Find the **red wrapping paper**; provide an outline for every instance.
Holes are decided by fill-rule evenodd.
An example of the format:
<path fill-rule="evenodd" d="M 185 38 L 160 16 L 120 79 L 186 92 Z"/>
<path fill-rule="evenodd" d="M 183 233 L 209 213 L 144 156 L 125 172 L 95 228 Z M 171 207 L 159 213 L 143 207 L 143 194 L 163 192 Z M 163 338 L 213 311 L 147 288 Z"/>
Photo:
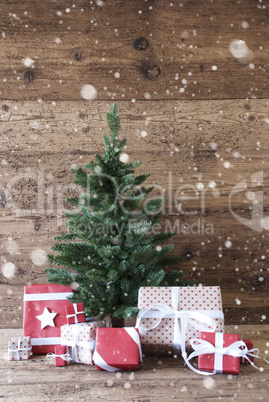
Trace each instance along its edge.
<path fill-rule="evenodd" d="M 61 345 L 57 345 L 56 347 L 55 345 L 55 355 L 65 355 L 66 353 L 66 346 Z M 55 366 L 62 367 L 67 365 L 67 361 L 63 359 L 60 357 L 56 357 L 55 360 Z"/>
<path fill-rule="evenodd" d="M 239 374 L 240 362 L 239 357 L 236 357 L 227 355 L 223 355 L 223 361 L 222 372 L 226 374 Z M 214 366 L 215 362 L 215 353 L 209 354 L 203 354 L 198 356 L 198 367 L 200 371 L 214 372 L 215 370 Z M 230 346 L 233 342 L 239 341 L 239 336 L 236 334 L 229 334 L 223 333 L 223 346 L 221 347 L 226 347 Z M 208 332 L 201 332 L 199 339 L 205 340 L 209 342 L 215 347 L 215 338 L 216 334 Z"/>
<path fill-rule="evenodd" d="M 243 343 L 244 341 L 246 345 L 248 349 L 248 350 L 253 349 L 253 344 L 251 340 L 247 339 L 248 340 L 243 340 Z M 244 357 L 240 357 L 240 364 L 250 364 L 250 362 L 246 359 Z M 254 363 L 254 358 L 253 356 L 249 356 L 247 357 L 251 360 L 250 361 Z"/>
<path fill-rule="evenodd" d="M 66 309 L 67 324 L 75 324 L 86 321 L 84 311 L 84 307 L 83 303 L 74 303 L 76 304 L 71 304 L 65 307 Z"/>
<path fill-rule="evenodd" d="M 56 284 L 41 284 L 39 285 L 29 285 L 24 287 L 24 306 L 23 329 L 23 336 L 30 336 L 32 341 L 32 350 L 33 354 L 46 354 L 50 352 L 54 352 L 55 346 L 61 344 L 61 336 L 60 327 L 67 323 L 65 307 L 71 304 L 67 299 L 68 295 L 72 296 L 72 288 L 69 286 L 64 286 Z M 45 314 L 46 314 L 49 319 L 45 320 Z"/>
<path fill-rule="evenodd" d="M 123 370 L 138 370 L 139 368 L 140 353 L 139 352 L 139 346 L 124 328 L 97 328 L 96 335 L 96 348 L 94 354 L 94 361 L 96 356 L 96 351 L 102 358 L 106 364 L 116 369 Z M 95 363 L 98 370 L 104 370 L 99 366 Z M 139 334 L 137 329 L 131 329 L 134 330 Z M 140 345 L 140 339 L 139 342 Z"/>

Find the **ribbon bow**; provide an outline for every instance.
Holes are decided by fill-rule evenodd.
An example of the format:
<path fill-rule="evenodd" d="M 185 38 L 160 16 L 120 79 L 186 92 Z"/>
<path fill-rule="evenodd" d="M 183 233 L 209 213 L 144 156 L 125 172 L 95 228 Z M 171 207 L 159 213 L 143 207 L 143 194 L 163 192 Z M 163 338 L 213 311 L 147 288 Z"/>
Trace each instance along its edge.
<path fill-rule="evenodd" d="M 58 357 L 64 360 L 65 361 L 72 361 L 72 357 L 68 353 L 59 355 L 55 354 L 51 352 L 47 354 L 46 357 L 48 360 L 53 359 Z"/>
<path fill-rule="evenodd" d="M 241 340 L 237 341 L 233 343 L 227 347 L 223 347 L 223 333 L 215 333 L 215 346 L 209 342 L 205 340 L 199 339 L 191 339 L 191 345 L 194 350 L 188 357 L 184 359 L 189 368 L 193 371 L 199 374 L 206 375 L 211 375 L 223 372 L 223 356 L 226 355 L 237 357 L 242 357 L 248 360 L 253 367 L 258 368 L 248 357 L 253 357 L 260 358 L 269 364 L 268 361 L 258 356 L 260 350 L 254 349 L 248 350 L 247 345 Z M 214 372 L 207 372 L 201 371 L 193 367 L 189 362 L 193 357 L 196 357 L 203 354 L 214 354 Z"/>
<path fill-rule="evenodd" d="M 28 348 L 21 348 L 21 344 L 23 340 L 23 339 L 21 336 L 17 338 L 18 345 L 19 346 L 15 348 L 17 349 L 11 349 L 10 352 L 15 353 L 18 361 L 19 359 L 20 361 L 20 356 L 19 352 L 23 351 L 27 351 L 32 350 L 32 346 Z"/>
<path fill-rule="evenodd" d="M 75 324 L 79 323 L 78 322 L 78 320 L 77 315 L 80 314 L 84 314 L 84 310 L 82 311 L 78 311 L 77 306 L 77 305 L 75 302 L 73 305 L 74 310 L 74 314 L 69 314 L 65 317 L 69 318 L 74 317 L 75 321 Z"/>

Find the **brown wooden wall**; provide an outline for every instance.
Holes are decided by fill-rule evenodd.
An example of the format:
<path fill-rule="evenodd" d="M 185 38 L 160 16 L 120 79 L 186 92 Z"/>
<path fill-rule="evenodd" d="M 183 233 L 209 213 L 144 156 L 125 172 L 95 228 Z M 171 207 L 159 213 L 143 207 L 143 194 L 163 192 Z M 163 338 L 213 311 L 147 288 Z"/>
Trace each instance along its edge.
<path fill-rule="evenodd" d="M 269 257 L 268 248 L 269 212 L 268 196 L 269 184 L 268 136 L 269 132 L 268 79 L 269 6 L 266 1 L 200 0 L 147 0 L 67 1 L 3 0 L 0 6 L 0 145 L 1 178 L 0 185 L 0 219 L 1 259 L 0 263 L 1 327 L 20 327 L 22 323 L 23 285 L 46 282 L 43 272 L 47 264 L 42 253 L 50 250 L 55 235 L 64 229 L 63 215 L 66 195 L 74 192 L 70 170 L 72 164 L 82 165 L 102 149 L 102 135 L 107 132 L 105 114 L 113 101 L 117 101 L 122 121 L 122 134 L 128 138 L 126 152 L 132 160 L 141 159 L 143 163 L 138 172 L 151 173 L 147 185 L 156 184 L 156 194 L 165 189 L 166 203 L 162 230 L 173 228 L 178 232 L 174 238 L 175 252 L 186 259 L 180 267 L 188 278 L 195 278 L 198 283 L 221 286 L 227 323 L 268 323 Z M 83 85 L 93 85 L 97 92 L 96 100 L 86 100 L 80 95 Z"/>

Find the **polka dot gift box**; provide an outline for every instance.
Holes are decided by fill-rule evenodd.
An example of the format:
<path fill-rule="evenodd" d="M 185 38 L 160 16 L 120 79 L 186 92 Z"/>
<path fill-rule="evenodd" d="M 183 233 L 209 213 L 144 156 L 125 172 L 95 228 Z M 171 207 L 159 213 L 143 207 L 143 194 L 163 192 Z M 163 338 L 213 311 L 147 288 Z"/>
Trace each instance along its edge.
<path fill-rule="evenodd" d="M 136 326 L 139 330 L 141 337 L 142 350 L 144 354 L 175 355 L 180 355 L 192 347 L 190 341 L 193 338 L 199 338 L 200 331 L 224 332 L 224 316 L 222 310 L 222 303 L 220 287 L 200 287 L 143 287 L 139 288 L 138 307 L 140 311 L 137 318 Z"/>
<path fill-rule="evenodd" d="M 67 351 L 71 356 L 73 362 L 78 363 L 92 365 L 92 361 L 93 353 L 95 348 L 96 330 L 99 327 L 105 327 L 106 325 L 105 321 L 90 321 L 82 323 L 74 324 L 66 324 L 61 327 L 61 344 L 67 346 Z"/>
<path fill-rule="evenodd" d="M 23 337 L 14 337 L 10 339 L 8 346 L 8 360 L 25 360 L 30 358 L 32 346 L 31 345 L 31 340 L 30 336 L 25 336 Z"/>

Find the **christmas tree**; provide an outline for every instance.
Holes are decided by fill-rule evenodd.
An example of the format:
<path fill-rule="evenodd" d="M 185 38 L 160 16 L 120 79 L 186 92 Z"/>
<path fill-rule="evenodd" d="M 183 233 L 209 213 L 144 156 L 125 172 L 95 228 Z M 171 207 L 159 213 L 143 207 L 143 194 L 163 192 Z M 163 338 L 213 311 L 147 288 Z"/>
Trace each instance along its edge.
<path fill-rule="evenodd" d="M 68 233 L 63 233 L 55 238 L 56 242 L 51 249 L 56 253 L 48 256 L 51 263 L 65 268 L 47 268 L 48 282 L 66 285 L 74 282 L 78 289 L 70 299 L 73 303 L 82 302 L 87 316 L 103 318 L 107 316 L 111 317 L 113 326 L 122 326 L 126 317 L 130 317 L 138 312 L 137 307 L 138 291 L 140 286 L 193 285 L 191 281 L 179 282 L 183 272 L 173 268 L 182 260 L 178 257 L 170 254 L 174 244 L 165 244 L 175 233 L 154 233 L 154 226 L 159 223 L 163 213 L 161 207 L 164 201 L 162 198 L 148 197 L 155 187 L 142 187 L 149 174 L 142 174 L 135 176 L 134 171 L 142 162 L 123 163 L 122 151 L 126 144 L 126 138 L 120 140 L 118 136 L 120 125 L 120 120 L 116 104 L 113 104 L 107 115 L 107 121 L 111 132 L 110 137 L 104 135 L 105 152 L 95 155 L 95 160 L 81 167 L 72 167 L 75 176 L 74 183 L 82 188 L 84 192 L 78 197 L 70 197 L 66 200 L 75 206 L 77 212 L 69 212 L 65 215 Z"/>

